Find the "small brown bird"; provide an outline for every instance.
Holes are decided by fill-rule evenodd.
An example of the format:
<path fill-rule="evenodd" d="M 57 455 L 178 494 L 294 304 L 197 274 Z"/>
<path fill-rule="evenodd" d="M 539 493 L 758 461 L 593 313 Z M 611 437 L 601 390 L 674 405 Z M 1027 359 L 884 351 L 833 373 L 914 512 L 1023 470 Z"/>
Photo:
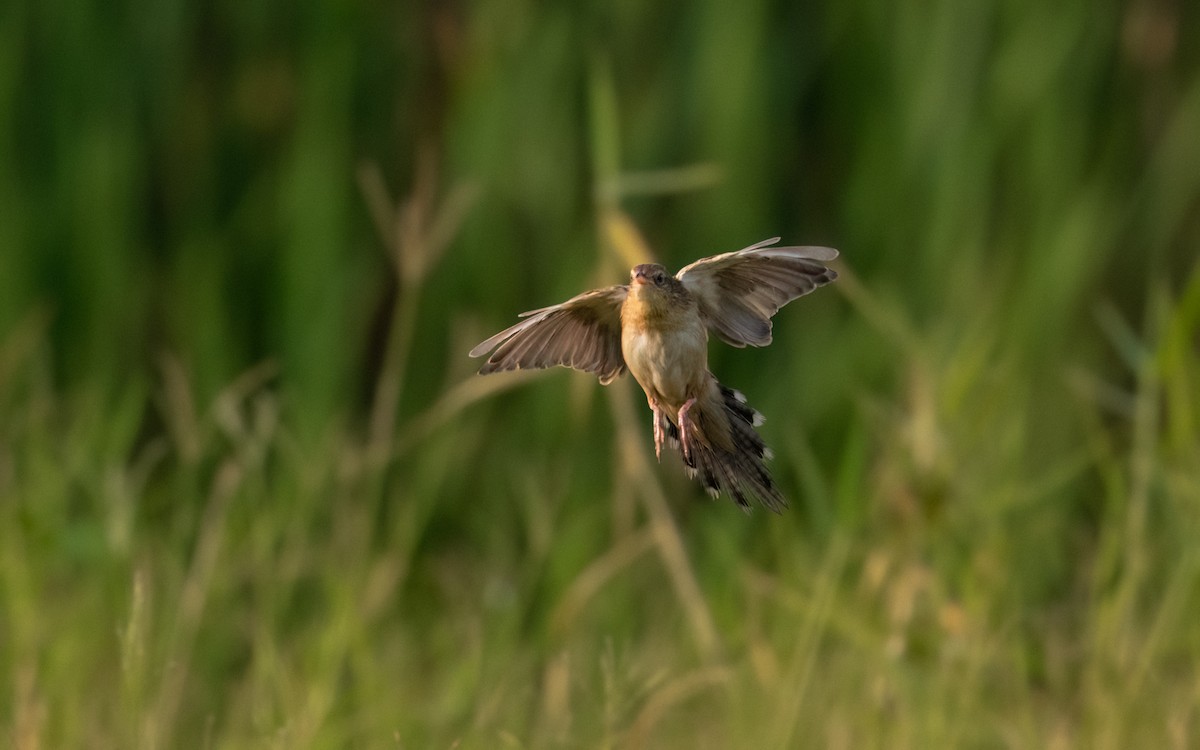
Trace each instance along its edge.
<path fill-rule="evenodd" d="M 785 304 L 835 279 L 838 274 L 821 263 L 835 259 L 839 252 L 827 247 L 772 247 L 780 238 L 772 238 L 741 250 L 695 261 L 673 276 L 660 264 L 640 264 L 631 270 L 630 283 L 586 292 L 558 305 L 523 313 L 524 320 L 482 342 L 469 353 L 473 358 L 491 353 L 479 374 L 561 365 L 596 374 L 605 386 L 628 369 L 645 393 L 653 415 L 655 451 L 660 460 L 664 441 L 679 449 L 690 476 L 699 477 L 711 495 L 727 492 L 742 508 L 749 508 L 748 497 L 757 497 L 764 506 L 778 513 L 787 505 L 763 462 L 772 456 L 754 428 L 764 421 L 761 414 L 747 405 L 744 395 L 720 384 L 707 367 L 707 342 L 709 330 L 731 346 L 766 346 L 772 341 L 771 317 Z"/>

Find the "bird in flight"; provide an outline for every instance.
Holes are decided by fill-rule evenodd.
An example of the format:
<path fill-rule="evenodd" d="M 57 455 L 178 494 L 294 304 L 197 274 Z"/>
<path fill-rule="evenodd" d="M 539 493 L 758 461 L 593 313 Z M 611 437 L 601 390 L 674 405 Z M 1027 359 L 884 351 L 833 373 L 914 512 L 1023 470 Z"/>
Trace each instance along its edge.
<path fill-rule="evenodd" d="M 564 366 L 595 374 L 605 386 L 628 369 L 645 393 L 651 410 L 656 457 L 660 459 L 664 443 L 679 451 L 689 475 L 700 480 L 714 498 L 724 491 L 746 510 L 751 496 L 776 513 L 787 507 L 764 462 L 772 455 L 755 429 L 764 419 L 739 392 L 721 384 L 707 367 L 707 340 L 710 332 L 733 347 L 765 346 L 772 342 L 772 316 L 787 303 L 836 279 L 837 273 L 823 265 L 839 255 L 833 248 L 809 246 L 776 247 L 777 237 L 737 251 L 698 260 L 672 276 L 661 264 L 640 264 L 631 270 L 629 283 L 585 292 L 560 304 L 520 314 L 524 320 L 478 344 L 470 353 L 471 357 L 489 356 L 479 373 Z"/>

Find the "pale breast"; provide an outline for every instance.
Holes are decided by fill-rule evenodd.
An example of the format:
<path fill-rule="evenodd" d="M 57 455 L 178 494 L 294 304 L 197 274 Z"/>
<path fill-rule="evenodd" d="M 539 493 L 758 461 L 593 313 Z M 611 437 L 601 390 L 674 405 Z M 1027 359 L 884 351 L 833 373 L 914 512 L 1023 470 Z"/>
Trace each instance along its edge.
<path fill-rule="evenodd" d="M 622 350 L 629 371 L 651 398 L 664 406 L 677 409 L 689 398 L 700 393 L 708 379 L 707 364 L 707 332 L 697 315 L 693 324 L 661 329 L 625 327 L 622 337 Z"/>

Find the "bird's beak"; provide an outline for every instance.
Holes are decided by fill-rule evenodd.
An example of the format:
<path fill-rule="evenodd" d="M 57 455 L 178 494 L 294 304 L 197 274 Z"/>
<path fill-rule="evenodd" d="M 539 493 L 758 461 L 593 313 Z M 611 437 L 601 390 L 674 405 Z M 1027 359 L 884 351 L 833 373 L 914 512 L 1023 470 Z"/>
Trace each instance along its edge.
<path fill-rule="evenodd" d="M 640 270 L 636 270 L 633 275 L 633 279 L 634 283 L 641 284 L 646 284 L 650 283 L 650 279 L 645 272 Z"/>

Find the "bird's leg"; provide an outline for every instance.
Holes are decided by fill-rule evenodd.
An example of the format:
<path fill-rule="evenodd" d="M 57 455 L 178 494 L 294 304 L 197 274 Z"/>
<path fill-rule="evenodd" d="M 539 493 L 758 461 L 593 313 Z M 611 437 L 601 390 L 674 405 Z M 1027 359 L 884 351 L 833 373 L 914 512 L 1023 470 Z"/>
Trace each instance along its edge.
<path fill-rule="evenodd" d="M 647 400 L 653 414 L 653 418 L 652 423 L 656 457 L 661 463 L 661 450 L 663 445 L 667 438 L 669 428 L 664 410 L 652 399 L 648 395 Z"/>
<path fill-rule="evenodd" d="M 665 437 L 664 416 L 662 411 L 652 404 L 653 416 L 653 433 L 656 457 L 661 463 L 661 450 Z"/>
<path fill-rule="evenodd" d="M 678 413 L 678 421 L 679 439 L 685 459 L 689 464 L 692 462 L 691 452 L 690 435 L 695 426 L 690 422 L 689 412 L 691 408 L 697 401 L 694 397 L 687 400 L 680 409 Z"/>

